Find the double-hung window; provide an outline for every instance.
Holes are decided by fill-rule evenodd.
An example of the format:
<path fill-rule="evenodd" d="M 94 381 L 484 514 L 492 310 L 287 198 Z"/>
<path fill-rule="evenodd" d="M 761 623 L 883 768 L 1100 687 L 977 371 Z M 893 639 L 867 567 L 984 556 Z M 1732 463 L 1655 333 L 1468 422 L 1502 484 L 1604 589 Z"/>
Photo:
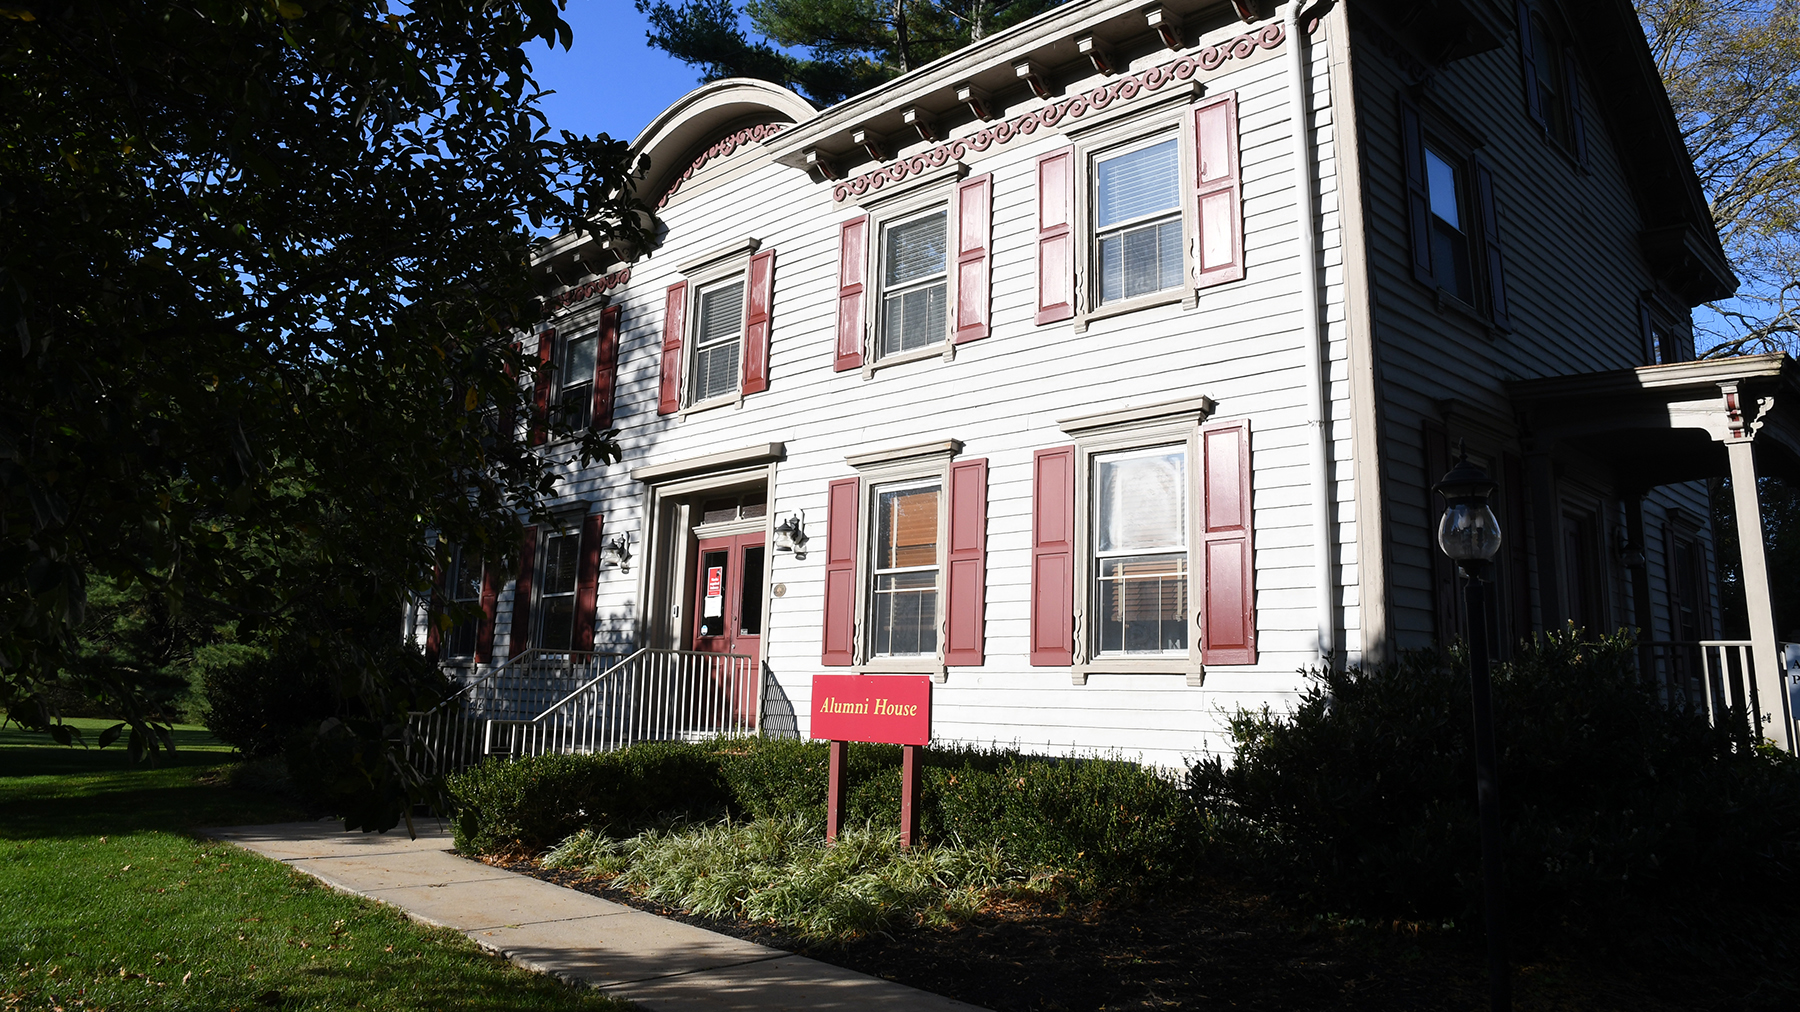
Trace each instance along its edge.
<path fill-rule="evenodd" d="M 701 288 L 696 299 L 696 324 L 694 330 L 694 349 L 686 400 L 691 405 L 733 395 L 739 391 L 744 312 L 744 278 L 741 274 Z"/>
<path fill-rule="evenodd" d="M 738 402 L 742 396 L 767 389 L 775 250 L 760 249 L 756 239 L 746 239 L 679 265 L 678 270 L 686 279 L 669 286 L 665 295 L 658 412 L 665 415 Z"/>
<path fill-rule="evenodd" d="M 590 333 L 584 336 L 565 342 L 557 374 L 557 381 L 560 386 L 558 404 L 562 422 L 571 429 L 584 429 L 591 423 L 594 403 L 593 393 L 596 369 L 596 354 L 600 334 Z"/>
<path fill-rule="evenodd" d="M 1585 166 L 1586 157 L 1580 76 L 1574 49 L 1565 44 L 1566 33 L 1560 32 L 1554 19 L 1537 4 L 1521 2 L 1518 7 L 1521 17 L 1518 33 L 1526 112 L 1538 125 L 1545 137 L 1573 159 L 1578 168 Z"/>
<path fill-rule="evenodd" d="M 462 611 L 474 608 L 481 601 L 483 582 L 482 562 L 478 555 L 459 545 L 453 549 L 445 593 L 452 606 Z M 476 651 L 480 619 L 473 617 L 464 617 L 452 627 L 445 641 L 445 657 L 457 659 L 473 657 Z"/>
<path fill-rule="evenodd" d="M 943 674 L 948 666 L 978 666 L 984 663 L 986 566 L 987 459 L 956 459 L 962 445 L 954 439 L 855 455 L 846 460 L 860 475 L 830 482 L 828 494 L 822 664 L 858 666 L 877 671 Z"/>
<path fill-rule="evenodd" d="M 939 533 L 942 482 L 934 480 L 877 486 L 872 493 L 874 539 L 868 600 L 870 615 L 870 656 L 878 658 L 934 656 L 938 653 L 939 585 L 940 576 Z"/>
<path fill-rule="evenodd" d="M 580 550 L 580 531 L 576 530 L 552 530 L 545 536 L 538 607 L 537 646 L 545 650 L 563 652 L 571 649 L 575 625 L 575 611 Z"/>
<path fill-rule="evenodd" d="M 1182 444 L 1094 456 L 1091 467 L 1093 490 L 1092 580 L 1095 647 L 1098 656 L 1155 655 L 1187 656 L 1189 647 L 1188 446 Z"/>
<path fill-rule="evenodd" d="M 1032 665 L 1069 667 L 1078 685 L 1092 672 L 1185 674 L 1190 684 L 1199 684 L 1206 665 L 1256 662 L 1254 571 L 1251 541 L 1249 426 L 1246 421 L 1208 422 L 1213 402 L 1199 397 L 1060 420 L 1075 444 L 1039 450 L 1034 454 L 1030 650 Z"/>
<path fill-rule="evenodd" d="M 1179 143 L 1173 136 L 1125 152 L 1097 158 L 1093 170 L 1094 251 L 1098 281 L 1097 302 L 1101 305 L 1182 287 L 1185 273 Z"/>
<path fill-rule="evenodd" d="M 1466 303 L 1473 305 L 1475 300 L 1465 182 L 1459 161 L 1442 153 L 1439 148 L 1428 142 L 1425 147 L 1426 177 L 1429 213 L 1432 274 L 1439 287 Z"/>
<path fill-rule="evenodd" d="M 887 357 L 944 343 L 948 333 L 948 211 L 943 206 L 882 226 L 879 357 Z"/>
<path fill-rule="evenodd" d="M 1485 318 L 1498 331 L 1510 327 L 1494 173 L 1474 149 L 1480 144 L 1442 115 L 1403 100 L 1400 115 L 1412 266 L 1415 279 L 1440 293 L 1440 306 L 1448 302 Z"/>

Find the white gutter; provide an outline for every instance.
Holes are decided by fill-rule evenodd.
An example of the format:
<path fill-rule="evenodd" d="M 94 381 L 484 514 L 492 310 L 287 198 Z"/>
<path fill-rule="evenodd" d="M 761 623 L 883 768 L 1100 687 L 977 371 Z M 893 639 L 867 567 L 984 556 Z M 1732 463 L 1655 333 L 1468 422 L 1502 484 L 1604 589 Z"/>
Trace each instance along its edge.
<path fill-rule="evenodd" d="M 1302 327 L 1306 356 L 1307 421 L 1311 472 L 1314 605 L 1317 628 L 1317 651 L 1320 664 L 1331 665 L 1336 658 L 1336 578 L 1334 560 L 1332 472 L 1326 429 L 1330 415 L 1329 394 L 1325 381 L 1326 355 L 1321 319 L 1317 208 L 1313 188 L 1316 180 L 1311 139 L 1310 80 L 1307 65 L 1307 33 L 1300 17 L 1307 0 L 1291 0 L 1286 14 L 1288 83 L 1294 126 L 1295 185 L 1298 237 L 1302 247 L 1301 278 Z M 1363 494 L 1373 494 L 1374 490 L 1358 490 Z"/>

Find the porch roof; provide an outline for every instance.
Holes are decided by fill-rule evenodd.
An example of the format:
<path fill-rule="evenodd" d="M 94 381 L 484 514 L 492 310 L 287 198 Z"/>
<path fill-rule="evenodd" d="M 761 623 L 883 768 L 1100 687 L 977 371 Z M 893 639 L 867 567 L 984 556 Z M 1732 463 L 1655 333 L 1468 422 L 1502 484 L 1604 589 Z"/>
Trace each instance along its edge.
<path fill-rule="evenodd" d="M 1705 360 L 1510 382 L 1506 387 L 1530 440 L 1538 450 L 1569 449 L 1608 465 L 1618 486 L 1644 489 L 1676 482 L 1728 476 L 1727 444 L 1753 442 L 1759 471 L 1800 481 L 1800 367 L 1784 353 Z"/>

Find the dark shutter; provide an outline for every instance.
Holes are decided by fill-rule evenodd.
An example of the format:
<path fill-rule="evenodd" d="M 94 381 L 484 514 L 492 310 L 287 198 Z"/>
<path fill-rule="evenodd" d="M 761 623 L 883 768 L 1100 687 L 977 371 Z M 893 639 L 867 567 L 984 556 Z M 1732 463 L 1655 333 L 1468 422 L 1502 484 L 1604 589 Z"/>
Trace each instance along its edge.
<path fill-rule="evenodd" d="M 591 427 L 597 430 L 612 428 L 613 422 L 621 308 L 615 305 L 605 309 L 602 314 L 596 352 Z"/>
<path fill-rule="evenodd" d="M 1511 330 L 1505 282 L 1504 265 L 1493 174 L 1486 162 L 1478 157 L 1473 160 L 1475 188 L 1479 210 L 1485 261 L 1489 315 L 1495 326 L 1503 330 Z"/>
<path fill-rule="evenodd" d="M 1429 286 L 1436 286 L 1431 251 L 1431 225 L 1423 126 L 1419 110 L 1408 102 L 1401 102 L 1401 130 L 1407 192 L 1407 200 L 1412 268 L 1416 280 Z"/>
<path fill-rule="evenodd" d="M 1437 643 L 1442 648 L 1448 648 L 1458 631 L 1454 564 L 1438 548 L 1436 541 L 1437 524 L 1442 511 L 1438 499 L 1431 487 L 1450 470 L 1450 453 L 1447 432 L 1443 424 L 1433 420 L 1426 420 L 1422 427 L 1424 504 L 1425 508 L 1425 550 L 1430 560 L 1432 595 Z"/>
<path fill-rule="evenodd" d="M 1034 666 L 1067 666 L 1073 663 L 1075 449 L 1071 446 L 1036 451 L 1034 461 L 1033 538 L 1030 632 L 1030 663 Z"/>
<path fill-rule="evenodd" d="M 574 605 L 572 651 L 590 651 L 594 648 L 597 587 L 601 550 L 603 523 L 601 514 L 590 514 L 584 517 L 580 533 L 576 591 Z"/>
<path fill-rule="evenodd" d="M 1538 85 L 1537 59 L 1533 44 L 1530 6 L 1523 0 L 1516 2 L 1516 18 L 1518 26 L 1521 67 L 1525 106 L 1529 117 L 1543 130 L 1548 130 L 1548 125 Z"/>
<path fill-rule="evenodd" d="M 547 329 L 539 336 L 538 353 L 538 370 L 536 375 L 534 391 L 532 426 L 530 445 L 541 445 L 547 438 L 548 417 L 556 378 L 556 370 L 553 358 L 556 345 L 556 331 Z"/>
<path fill-rule="evenodd" d="M 510 393 L 499 405 L 498 436 L 501 441 L 509 445 L 517 439 L 517 423 L 518 377 L 512 364 L 509 360 L 503 367 L 504 374 L 511 383 Z M 516 354 L 523 350 L 520 342 L 512 342 L 511 350 Z"/>
<path fill-rule="evenodd" d="M 1257 657 L 1254 588 L 1252 478 L 1248 420 L 1205 426 L 1201 433 L 1203 488 L 1201 546 L 1203 557 L 1203 602 L 1201 660 L 1204 665 L 1254 664 Z"/>
<path fill-rule="evenodd" d="M 1505 453 L 1503 459 L 1504 498 L 1506 518 L 1501 532 L 1507 575 L 1510 620 L 1507 629 L 1508 640 L 1503 645 L 1502 656 L 1510 656 L 1511 648 L 1532 632 L 1529 558 L 1527 547 L 1527 484 L 1522 460 L 1517 454 Z"/>
<path fill-rule="evenodd" d="M 960 343 L 985 338 L 989 333 L 991 259 L 990 254 L 992 176 L 983 175 L 959 183 L 956 190 L 957 246 L 957 296 L 954 341 Z"/>
<path fill-rule="evenodd" d="M 1071 150 L 1066 149 L 1039 157 L 1037 164 L 1037 300 L 1036 323 L 1040 325 L 1072 318 L 1074 314 L 1075 259 L 1073 221 L 1074 156 Z"/>
<path fill-rule="evenodd" d="M 1659 351 L 1653 313 L 1648 300 L 1640 296 L 1638 303 L 1638 321 L 1643 360 L 1644 365 L 1653 365 L 1660 363 Z"/>
<path fill-rule="evenodd" d="M 1564 51 L 1564 66 L 1565 86 L 1569 127 L 1569 137 L 1573 154 L 1579 166 L 1585 171 L 1588 167 L 1588 158 L 1582 102 L 1582 91 L 1577 61 L 1573 48 Z"/>
<path fill-rule="evenodd" d="M 840 264 L 837 306 L 837 321 L 834 369 L 840 371 L 861 368 L 863 361 L 863 296 L 867 254 L 868 218 L 864 215 L 842 223 L 840 227 Z"/>
<path fill-rule="evenodd" d="M 683 369 L 682 350 L 685 328 L 686 290 L 688 284 L 684 281 L 670 286 L 666 291 L 662 349 L 661 355 L 658 411 L 661 416 L 680 411 L 681 381 Z"/>
<path fill-rule="evenodd" d="M 529 646 L 537 532 L 536 525 L 527 525 L 523 531 L 520 549 L 520 565 L 512 605 L 512 618 L 508 656 L 513 657 L 525 652 Z"/>
<path fill-rule="evenodd" d="M 1193 123 L 1197 156 L 1196 205 L 1198 213 L 1195 267 L 1195 287 L 1206 287 L 1244 278 L 1241 179 L 1236 93 L 1231 92 L 1208 99 L 1195 107 Z"/>
<path fill-rule="evenodd" d="M 481 614 L 473 659 L 475 663 L 487 663 L 492 660 L 497 602 L 500 581 L 496 567 L 484 561 L 480 602 Z"/>
<path fill-rule="evenodd" d="M 743 394 L 765 391 L 769 384 L 769 363 L 771 348 L 771 303 L 775 250 L 769 249 L 758 253 L 750 259 L 746 289 L 745 323 L 743 357 Z"/>
<path fill-rule="evenodd" d="M 855 568 L 858 542 L 858 507 L 860 478 L 849 478 L 831 482 L 828 493 L 822 663 L 827 666 L 846 666 L 854 663 Z"/>
<path fill-rule="evenodd" d="M 949 665 L 980 666 L 984 663 L 987 488 L 987 459 L 975 459 L 952 464 L 949 470 L 949 529 L 947 563 L 947 621 L 945 663 Z"/>

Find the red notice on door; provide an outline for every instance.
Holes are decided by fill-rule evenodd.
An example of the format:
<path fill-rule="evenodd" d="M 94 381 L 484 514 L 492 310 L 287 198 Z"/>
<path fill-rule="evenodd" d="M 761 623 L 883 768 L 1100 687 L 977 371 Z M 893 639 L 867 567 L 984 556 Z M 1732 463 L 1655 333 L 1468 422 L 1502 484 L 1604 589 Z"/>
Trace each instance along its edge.
<path fill-rule="evenodd" d="M 885 743 L 924 746 L 930 741 L 931 682 L 929 676 L 865 675 L 814 675 L 812 690 L 811 736 L 816 739 Z"/>

